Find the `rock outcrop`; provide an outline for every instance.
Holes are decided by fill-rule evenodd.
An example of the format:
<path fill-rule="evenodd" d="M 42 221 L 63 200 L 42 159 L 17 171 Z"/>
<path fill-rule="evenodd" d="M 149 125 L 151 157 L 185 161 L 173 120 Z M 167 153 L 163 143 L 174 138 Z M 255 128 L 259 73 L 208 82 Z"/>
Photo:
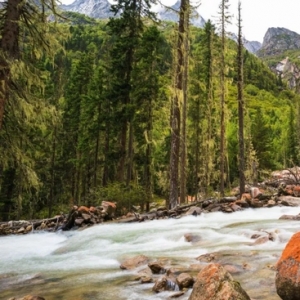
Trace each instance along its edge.
<path fill-rule="evenodd" d="M 292 89 L 296 89 L 299 85 L 300 74 L 300 70 L 297 65 L 290 60 L 288 56 L 286 58 L 277 63 L 276 67 L 271 68 L 277 75 L 279 77 L 283 80 L 287 82 L 289 88 Z"/>
<path fill-rule="evenodd" d="M 243 289 L 238 282 L 234 281 L 232 277 L 221 265 L 217 264 L 208 264 L 202 271 L 198 273 L 196 281 L 194 285 L 193 290 L 188 300 L 205 300 L 209 299 L 220 300 L 229 300 L 233 299 L 238 300 L 250 300 L 250 298 L 246 292 Z"/>
<path fill-rule="evenodd" d="M 300 49 L 300 35 L 297 33 L 289 30 L 285 28 L 275 28 L 273 27 L 268 29 L 264 37 L 263 43 L 261 49 L 257 52 L 258 56 L 262 57 L 267 56 L 280 54 L 287 50 L 298 49 Z"/>
<path fill-rule="evenodd" d="M 283 300 L 300 300 L 300 286 L 299 282 L 300 278 L 300 231 L 291 237 L 284 250 L 277 264 L 276 280 L 275 281 L 277 293 L 281 298 Z"/>

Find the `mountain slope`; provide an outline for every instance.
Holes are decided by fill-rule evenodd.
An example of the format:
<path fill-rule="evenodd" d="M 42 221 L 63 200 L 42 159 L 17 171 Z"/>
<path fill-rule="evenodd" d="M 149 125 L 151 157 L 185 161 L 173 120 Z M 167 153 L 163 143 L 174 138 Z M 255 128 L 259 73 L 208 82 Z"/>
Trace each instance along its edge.
<path fill-rule="evenodd" d="M 75 0 L 72 4 L 68 5 L 61 5 L 60 7 L 62 10 L 80 13 L 97 19 L 106 19 L 110 17 L 113 17 L 114 14 L 110 11 L 111 5 L 107 0 Z"/>
<path fill-rule="evenodd" d="M 263 43 L 261 48 L 257 53 L 260 57 L 276 55 L 280 54 L 287 50 L 298 49 L 300 49 L 300 35 L 297 33 L 289 30 L 285 28 L 275 28 L 273 27 L 268 29 L 264 37 Z"/>
<path fill-rule="evenodd" d="M 60 8 L 65 11 L 77 12 L 97 19 L 107 19 L 115 15 L 110 11 L 111 5 L 107 0 L 75 0 L 72 4 L 68 5 L 61 5 Z M 165 9 L 167 8 L 157 6 L 154 10 L 156 10 L 159 19 L 168 21 L 172 21 L 176 22 L 178 19 L 178 15 L 175 11 L 179 11 L 180 5 L 180 1 L 178 1 L 169 9 Z M 193 15 L 191 22 L 192 24 L 199 27 L 203 27 L 206 21 L 199 15 Z"/>

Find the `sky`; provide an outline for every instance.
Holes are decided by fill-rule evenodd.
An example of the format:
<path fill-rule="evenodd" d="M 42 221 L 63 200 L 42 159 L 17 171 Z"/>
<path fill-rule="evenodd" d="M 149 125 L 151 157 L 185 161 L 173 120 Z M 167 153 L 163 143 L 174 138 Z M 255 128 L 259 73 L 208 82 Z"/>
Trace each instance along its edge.
<path fill-rule="evenodd" d="M 246 39 L 250 41 L 257 41 L 262 42 L 267 29 L 271 27 L 283 27 L 296 32 L 300 34 L 300 20 L 299 16 L 300 8 L 300 1 L 296 0 L 241 0 L 242 31 Z M 198 11 L 206 21 L 209 17 L 213 22 L 217 15 L 219 4 L 222 2 L 219 0 L 202 0 Z M 233 32 L 237 32 L 237 14 L 238 0 L 229 0 L 230 7 L 229 12 L 233 15 L 232 20 L 232 25 L 228 29 Z"/>
<path fill-rule="evenodd" d="M 262 43 L 264 35 L 269 27 L 283 27 L 296 32 L 300 34 L 300 19 L 299 15 L 300 11 L 300 1 L 296 0 L 241 0 L 243 34 L 246 39 L 250 41 L 258 41 Z M 201 5 L 199 6 L 198 10 L 201 16 L 206 20 L 210 19 L 214 22 L 216 22 L 221 0 L 200 0 Z M 230 7 L 228 12 L 233 16 L 231 20 L 232 24 L 228 26 L 228 30 L 235 33 L 237 32 L 237 12 L 238 0 L 229 0 Z M 177 0 L 161 0 L 164 4 L 173 5 Z M 73 0 L 62 0 L 62 3 L 69 4 L 73 2 Z"/>

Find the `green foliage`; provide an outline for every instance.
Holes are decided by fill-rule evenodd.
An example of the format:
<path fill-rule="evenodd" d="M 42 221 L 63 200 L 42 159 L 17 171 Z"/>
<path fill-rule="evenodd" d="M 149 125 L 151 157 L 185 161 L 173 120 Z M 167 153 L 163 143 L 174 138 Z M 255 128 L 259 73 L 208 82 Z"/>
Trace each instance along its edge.
<path fill-rule="evenodd" d="M 108 185 L 104 187 L 100 187 L 95 193 L 95 197 L 96 199 L 95 204 L 101 205 L 101 201 L 111 201 L 116 203 L 117 209 L 117 214 L 122 215 L 120 214 L 124 213 L 123 209 L 131 212 L 133 204 L 135 206 L 139 205 L 143 206 L 146 201 L 146 196 L 147 198 L 146 191 L 139 185 L 132 184 L 128 188 L 124 184 L 115 182 Z"/>
<path fill-rule="evenodd" d="M 27 29 L 22 29 L 25 38 L 20 41 L 23 50 L 21 59 L 11 63 L 13 86 L 6 111 L 4 127 L 0 132 L 0 208 L 4 212 L 0 219 L 44 217 L 67 210 L 72 204 L 99 205 L 103 199 L 116 202 L 120 214 L 122 206 L 131 211 L 132 205 L 145 205 L 156 194 L 161 198 L 168 199 L 170 148 L 170 100 L 172 96 L 172 48 L 175 32 L 173 23 L 163 22 L 157 25 L 132 11 L 132 1 L 122 1 L 115 8 L 122 4 L 128 9 L 121 18 L 111 20 L 107 23 L 93 20 L 78 14 L 68 13 L 69 23 L 48 24 L 38 28 L 52 46 L 47 53 L 41 40 L 34 40 Z M 299 163 L 300 97 L 289 89 L 268 69 L 268 65 L 246 51 L 244 55 L 245 73 L 245 112 L 246 177 L 248 182 L 254 182 L 268 171 Z M 220 43 L 213 24 L 209 22 L 204 29 L 191 27 L 191 43 L 188 94 L 188 137 L 187 141 L 188 169 L 187 192 L 194 195 L 199 192 L 210 193 L 219 186 L 220 99 L 219 72 L 218 74 Z M 228 41 L 227 65 L 228 69 L 226 101 L 226 145 L 229 180 L 235 183 L 237 178 L 237 99 L 235 53 L 236 46 L 233 41 Z M 120 180 L 119 171 L 124 158 L 123 180 Z M 290 59 L 296 61 L 297 52 L 289 52 Z M 33 23 L 38 26 L 38 20 L 34 18 Z"/>
<path fill-rule="evenodd" d="M 61 15 L 63 18 L 59 20 L 61 24 L 62 23 L 66 23 L 72 25 L 95 25 L 101 22 L 101 21 L 98 20 L 98 21 L 93 18 L 86 16 L 86 15 L 75 12 L 68 11 L 64 11 Z"/>

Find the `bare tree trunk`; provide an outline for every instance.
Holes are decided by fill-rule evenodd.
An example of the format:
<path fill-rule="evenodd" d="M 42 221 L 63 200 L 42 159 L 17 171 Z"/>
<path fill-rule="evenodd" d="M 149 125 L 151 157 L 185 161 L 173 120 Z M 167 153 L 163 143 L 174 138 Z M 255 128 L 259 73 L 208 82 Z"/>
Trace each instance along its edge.
<path fill-rule="evenodd" d="M 171 123 L 171 142 L 170 165 L 170 193 L 169 204 L 170 208 L 176 207 L 178 202 L 178 174 L 179 160 L 180 138 L 180 115 L 179 102 L 177 94 L 176 94 L 173 100 L 172 122 Z"/>
<path fill-rule="evenodd" d="M 50 218 L 52 215 L 54 200 L 54 190 L 55 182 L 54 184 L 55 178 L 55 168 L 56 150 L 56 126 L 55 124 L 52 136 L 52 146 L 51 165 L 51 169 L 50 188 L 50 192 L 48 204 L 48 217 Z"/>
<path fill-rule="evenodd" d="M 176 61 L 175 74 L 175 84 L 174 82 L 175 91 L 171 107 L 171 142 L 170 165 L 170 186 L 169 205 L 171 209 L 177 206 L 178 200 L 178 190 L 179 184 L 178 180 L 179 170 L 180 140 L 180 112 L 179 101 L 181 94 L 182 96 L 183 82 L 184 56 L 183 57 L 184 49 L 185 20 L 185 17 L 188 5 L 188 0 L 181 0 L 180 12 L 179 21 L 177 46 L 175 63 Z"/>
<path fill-rule="evenodd" d="M 244 110 L 243 87 L 243 49 L 242 32 L 242 28 L 241 21 L 242 23 L 241 14 L 241 3 L 239 0 L 238 5 L 238 58 L 237 56 L 238 64 L 238 107 L 239 129 L 239 177 L 240 195 L 245 192 L 245 176 L 244 172 L 245 168 L 245 161 L 244 138 Z"/>
<path fill-rule="evenodd" d="M 129 187 L 130 183 L 130 182 L 132 179 L 133 161 L 133 139 L 134 141 L 133 134 L 133 122 L 131 119 L 129 126 L 129 131 L 128 148 L 127 166 L 127 171 L 126 186 Z"/>
<path fill-rule="evenodd" d="M 186 190 L 186 173 L 187 159 L 186 155 L 187 149 L 187 137 L 186 126 L 187 112 L 188 90 L 188 68 L 189 46 L 189 9 L 190 11 L 189 4 L 189 0 L 185 0 L 187 1 L 184 19 L 184 37 L 183 35 L 184 40 L 183 45 L 184 43 L 183 64 L 183 94 L 182 117 L 182 124 L 181 122 L 182 129 L 181 138 L 182 136 L 181 151 L 181 157 L 180 164 L 181 162 L 180 171 L 180 202 L 185 204 Z"/>
<path fill-rule="evenodd" d="M 220 73 L 221 71 L 220 78 L 221 91 L 220 98 L 220 126 L 220 195 L 224 197 L 225 190 L 224 192 L 225 186 L 225 157 L 226 159 L 225 152 L 225 96 L 225 66 L 226 68 L 225 61 L 226 39 L 226 33 L 225 29 L 226 19 L 225 12 L 226 4 L 227 0 L 222 0 L 221 7 L 220 5 L 221 11 L 221 54 Z"/>

